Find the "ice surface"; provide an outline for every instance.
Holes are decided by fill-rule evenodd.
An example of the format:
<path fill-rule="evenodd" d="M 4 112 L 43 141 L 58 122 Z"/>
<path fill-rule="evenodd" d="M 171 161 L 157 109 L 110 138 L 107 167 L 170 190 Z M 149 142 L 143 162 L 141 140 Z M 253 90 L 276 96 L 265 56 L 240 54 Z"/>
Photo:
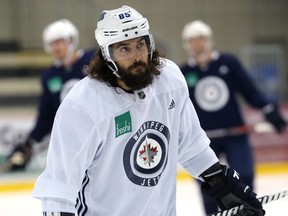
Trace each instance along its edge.
<path fill-rule="evenodd" d="M 0 215 L 11 216 L 41 216 L 41 205 L 40 201 L 31 197 L 31 191 L 24 192 L 18 192 L 0 193 Z M 202 208 L 202 204 L 200 200 L 198 186 L 194 180 L 185 179 L 187 180 L 179 180 L 177 183 L 177 216 L 203 216 L 205 215 Z M 280 174 L 278 175 L 262 175 L 257 177 L 256 182 L 256 189 L 255 189 L 259 196 L 276 193 L 280 191 L 288 189 L 288 174 Z M 286 198 L 266 204 L 264 207 L 267 213 L 266 216 L 277 216 L 288 215 L 288 196 Z"/>

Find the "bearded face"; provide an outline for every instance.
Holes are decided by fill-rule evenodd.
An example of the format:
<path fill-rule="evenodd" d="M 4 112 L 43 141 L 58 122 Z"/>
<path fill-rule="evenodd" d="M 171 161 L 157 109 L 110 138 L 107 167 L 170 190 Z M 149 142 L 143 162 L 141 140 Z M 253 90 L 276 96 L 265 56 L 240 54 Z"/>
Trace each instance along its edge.
<path fill-rule="evenodd" d="M 118 65 L 118 74 L 120 75 L 121 79 L 130 90 L 139 90 L 153 83 L 154 74 L 149 71 L 148 66 L 145 62 L 139 61 L 140 62 L 135 62 L 126 69 Z"/>
<path fill-rule="evenodd" d="M 85 73 L 92 78 L 105 82 L 112 87 L 119 87 L 127 91 L 133 91 L 142 89 L 153 83 L 154 77 L 157 78 L 161 73 L 161 69 L 164 64 L 160 62 L 161 56 L 157 50 L 151 50 L 147 49 L 146 41 L 138 38 L 133 46 L 127 41 L 116 43 L 109 46 L 110 52 L 110 57 L 113 62 L 108 63 L 103 56 L 101 50 L 97 54 L 94 59 L 90 62 L 89 67 L 85 67 Z"/>
<path fill-rule="evenodd" d="M 116 65 L 118 69 L 117 74 L 120 82 L 124 84 L 127 89 L 134 91 L 135 90 L 139 90 L 151 84 L 153 80 L 154 75 L 150 69 L 149 71 L 149 62 L 148 57 L 150 53 L 147 43 L 144 37 L 140 37 L 133 39 L 129 40 L 120 42 L 112 45 L 111 48 L 111 52 Z"/>

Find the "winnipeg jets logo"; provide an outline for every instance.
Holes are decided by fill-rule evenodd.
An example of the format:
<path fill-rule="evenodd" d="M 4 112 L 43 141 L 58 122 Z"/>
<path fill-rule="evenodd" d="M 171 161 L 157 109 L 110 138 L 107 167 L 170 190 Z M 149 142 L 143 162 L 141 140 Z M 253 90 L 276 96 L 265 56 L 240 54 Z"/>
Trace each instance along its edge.
<path fill-rule="evenodd" d="M 223 108 L 228 102 L 230 94 L 229 91 L 228 87 L 224 80 L 216 76 L 207 76 L 209 77 L 205 77 L 198 81 L 197 85 L 195 87 L 195 99 L 200 108 L 207 112 L 214 112 L 219 110 Z"/>
<path fill-rule="evenodd" d="M 165 168 L 167 163 L 168 147 L 169 146 L 170 134 L 169 129 L 163 124 L 159 122 L 153 121 L 150 121 L 143 123 L 136 133 L 134 134 L 128 142 L 125 148 L 123 156 L 123 163 L 126 174 L 129 180 L 135 184 L 142 186 L 147 186 L 149 187 L 157 185 L 160 179 L 161 175 Z"/>
<path fill-rule="evenodd" d="M 60 99 L 61 103 L 63 101 L 65 97 L 75 84 L 79 82 L 81 80 L 79 79 L 75 79 L 77 78 L 73 79 L 72 79 L 68 81 L 64 84 L 60 94 Z"/>
<path fill-rule="evenodd" d="M 155 163 L 154 157 L 157 156 L 157 151 L 158 153 L 157 147 L 151 147 L 151 143 L 148 142 L 148 139 L 146 135 L 145 143 L 142 150 L 140 150 L 139 155 L 140 158 L 143 159 L 144 163 L 144 165 L 149 165 L 147 166 L 151 167 L 151 165 Z"/>

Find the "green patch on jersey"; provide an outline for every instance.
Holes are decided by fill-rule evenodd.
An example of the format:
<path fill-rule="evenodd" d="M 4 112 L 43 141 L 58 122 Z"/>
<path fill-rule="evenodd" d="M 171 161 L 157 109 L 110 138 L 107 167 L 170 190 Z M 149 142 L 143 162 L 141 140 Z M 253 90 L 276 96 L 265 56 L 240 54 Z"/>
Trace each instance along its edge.
<path fill-rule="evenodd" d="M 60 77 L 59 76 L 55 76 L 55 77 L 49 79 L 48 82 L 48 88 L 51 93 L 55 93 L 60 91 L 62 88 L 62 81 Z"/>
<path fill-rule="evenodd" d="M 197 74 L 193 72 L 188 72 L 190 73 L 187 73 L 185 77 L 188 87 L 194 87 L 196 84 L 198 80 L 198 78 Z"/>
<path fill-rule="evenodd" d="M 125 113 L 124 113 L 121 115 L 115 117 L 115 136 L 116 138 L 124 134 L 132 131 L 132 127 L 131 120 L 130 112 L 129 111 Z"/>

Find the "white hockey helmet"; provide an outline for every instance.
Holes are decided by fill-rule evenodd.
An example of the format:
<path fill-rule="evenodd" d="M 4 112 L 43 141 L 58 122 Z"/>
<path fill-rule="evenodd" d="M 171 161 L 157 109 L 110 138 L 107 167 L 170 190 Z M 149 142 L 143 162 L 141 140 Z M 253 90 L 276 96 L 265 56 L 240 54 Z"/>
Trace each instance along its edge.
<path fill-rule="evenodd" d="M 148 42 L 148 51 L 151 56 L 155 49 L 155 44 L 152 36 L 149 31 L 149 24 L 147 19 L 142 16 L 139 12 L 132 8 L 125 5 L 120 8 L 112 10 L 104 10 L 101 14 L 95 32 L 95 37 L 101 49 L 104 59 L 109 62 L 112 63 L 116 70 L 118 70 L 109 51 L 109 46 L 116 43 L 127 40 L 143 36 L 147 36 Z"/>
<path fill-rule="evenodd" d="M 196 20 L 186 24 L 183 29 L 182 34 L 183 45 L 185 49 L 188 49 L 187 44 L 188 40 L 192 38 L 203 37 L 207 39 L 207 48 L 212 48 L 214 44 L 213 39 L 213 33 L 209 25 L 200 20 Z"/>
<path fill-rule="evenodd" d="M 74 24 L 70 21 L 66 19 L 62 19 L 54 22 L 46 26 L 43 32 L 43 42 L 45 51 L 49 53 L 51 52 L 50 43 L 56 40 L 63 39 L 66 41 L 72 41 L 72 47 L 74 50 L 78 47 L 79 41 L 79 34 L 77 29 Z"/>

